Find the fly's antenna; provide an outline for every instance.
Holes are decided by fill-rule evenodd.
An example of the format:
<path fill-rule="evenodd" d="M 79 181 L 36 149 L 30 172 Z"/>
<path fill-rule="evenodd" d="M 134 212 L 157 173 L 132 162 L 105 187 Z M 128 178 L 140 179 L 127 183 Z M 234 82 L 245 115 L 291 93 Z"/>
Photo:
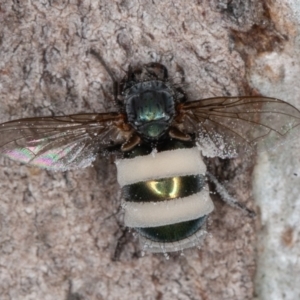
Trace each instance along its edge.
<path fill-rule="evenodd" d="M 123 110 L 122 109 L 122 104 L 119 100 L 118 98 L 119 92 L 119 82 L 116 78 L 116 77 L 106 63 L 101 55 L 94 49 L 90 49 L 90 50 L 88 53 L 94 56 L 101 64 L 104 68 L 111 79 L 113 84 L 113 101 L 115 106 L 118 107 L 119 111 Z"/>

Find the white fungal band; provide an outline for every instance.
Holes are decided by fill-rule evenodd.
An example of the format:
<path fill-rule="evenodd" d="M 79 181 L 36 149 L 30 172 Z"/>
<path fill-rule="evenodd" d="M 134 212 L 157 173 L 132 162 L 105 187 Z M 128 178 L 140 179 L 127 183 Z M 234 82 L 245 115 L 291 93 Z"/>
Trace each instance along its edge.
<path fill-rule="evenodd" d="M 206 188 L 200 192 L 187 197 L 158 202 L 124 202 L 123 205 L 125 212 L 124 222 L 127 227 L 154 227 L 177 223 L 196 219 L 206 215 L 213 211 L 214 207 L 213 203 L 210 198 L 208 189 Z"/>
<path fill-rule="evenodd" d="M 138 182 L 170 177 L 176 176 L 197 175 L 206 173 L 206 166 L 203 162 L 198 149 L 196 148 L 189 148 L 187 149 L 179 149 L 166 151 L 128 159 L 124 159 L 116 161 L 118 177 L 118 182 L 121 187 Z"/>

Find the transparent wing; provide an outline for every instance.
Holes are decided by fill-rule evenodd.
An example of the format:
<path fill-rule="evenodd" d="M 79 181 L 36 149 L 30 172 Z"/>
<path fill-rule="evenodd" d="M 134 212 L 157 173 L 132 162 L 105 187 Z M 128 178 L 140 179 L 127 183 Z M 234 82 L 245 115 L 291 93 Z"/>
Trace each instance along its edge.
<path fill-rule="evenodd" d="M 290 138 L 300 138 L 300 111 L 293 106 L 279 99 L 262 97 L 250 97 L 221 97 L 205 99 L 182 104 L 179 108 L 182 117 L 180 126 L 187 132 L 192 133 L 196 132 L 199 145 L 202 149 L 204 155 L 209 156 L 218 156 L 224 158 L 234 157 L 241 154 L 250 153 L 258 146 L 260 151 L 269 150 L 281 143 L 283 143 Z"/>
<path fill-rule="evenodd" d="M 62 171 L 77 168 L 82 168 L 90 165 L 100 151 L 111 145 L 120 144 L 125 141 L 124 132 L 119 128 L 122 123 L 122 115 L 115 113 L 106 113 L 102 114 L 84 114 L 56 117 L 28 118 L 7 122 L 0 125 L 0 153 L 16 161 L 56 171 Z"/>

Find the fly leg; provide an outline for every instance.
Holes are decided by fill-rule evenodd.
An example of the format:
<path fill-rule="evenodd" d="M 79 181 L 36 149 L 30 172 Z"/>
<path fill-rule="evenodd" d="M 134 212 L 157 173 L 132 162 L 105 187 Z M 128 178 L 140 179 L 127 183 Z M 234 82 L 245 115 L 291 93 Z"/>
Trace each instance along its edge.
<path fill-rule="evenodd" d="M 239 202 L 233 197 L 229 194 L 227 190 L 220 184 L 214 175 L 213 175 L 209 172 L 206 173 L 206 174 L 208 178 L 215 186 L 216 190 L 221 197 L 224 202 L 233 207 L 237 208 L 241 210 L 249 216 L 249 217 L 254 218 L 256 215 L 256 213 L 252 210 L 248 208 L 243 204 Z"/>

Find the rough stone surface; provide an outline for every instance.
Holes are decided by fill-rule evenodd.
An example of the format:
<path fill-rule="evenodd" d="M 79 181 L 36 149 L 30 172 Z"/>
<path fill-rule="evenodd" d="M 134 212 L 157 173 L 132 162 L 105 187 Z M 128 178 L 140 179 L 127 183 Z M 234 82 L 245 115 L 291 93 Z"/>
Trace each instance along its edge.
<path fill-rule="evenodd" d="M 129 65 L 135 66 L 152 61 L 158 61 L 167 65 L 172 81 L 184 72 L 185 81 L 184 88 L 191 100 L 217 96 L 231 96 L 257 93 L 248 83 L 259 89 L 252 79 L 258 74 L 263 78 L 263 74 L 255 70 L 255 64 L 263 55 L 283 55 L 288 43 L 283 28 L 291 35 L 294 26 L 288 17 L 283 25 L 280 16 L 289 11 L 287 7 L 259 1 L 153 1 L 149 2 L 129 1 L 41 1 L 3 1 L 0 5 L 0 84 L 1 122 L 22 117 L 67 114 L 83 112 L 100 112 L 112 109 L 109 97 L 112 91 L 111 80 L 101 64 L 87 52 L 92 48 L 99 52 L 117 77 L 121 79 Z M 193 249 L 166 258 L 163 254 L 142 254 L 134 235 L 123 230 L 120 206 L 120 195 L 113 163 L 100 157 L 91 168 L 63 173 L 53 173 L 17 164 L 0 157 L 0 300 L 13 299 L 132 299 L 253 299 L 254 287 L 256 235 L 255 222 L 217 200 L 208 225 L 209 235 L 200 249 Z M 250 195 L 252 165 L 238 160 L 219 164 L 220 177 L 233 196 L 253 207 Z M 294 231 L 287 226 L 287 236 Z"/>
<path fill-rule="evenodd" d="M 294 139 L 288 144 L 281 146 L 275 151 L 259 155 L 253 178 L 253 192 L 261 213 L 261 224 L 259 228 L 257 253 L 258 253 L 256 278 L 255 278 L 257 299 L 284 299 L 291 300 L 300 298 L 299 280 L 300 276 L 300 245 L 299 238 L 300 234 L 299 227 L 300 199 L 300 136 L 299 132 L 294 131 Z M 299 27 L 300 23 L 299 4 L 295 1 L 287 1 L 287 3 L 278 2 L 271 7 L 270 11 L 277 29 L 285 38 L 284 48 L 278 52 L 263 53 L 258 57 L 254 57 L 249 72 L 250 83 L 262 93 L 283 99 L 300 108 L 300 88 L 299 84 L 300 76 L 300 36 Z"/>

